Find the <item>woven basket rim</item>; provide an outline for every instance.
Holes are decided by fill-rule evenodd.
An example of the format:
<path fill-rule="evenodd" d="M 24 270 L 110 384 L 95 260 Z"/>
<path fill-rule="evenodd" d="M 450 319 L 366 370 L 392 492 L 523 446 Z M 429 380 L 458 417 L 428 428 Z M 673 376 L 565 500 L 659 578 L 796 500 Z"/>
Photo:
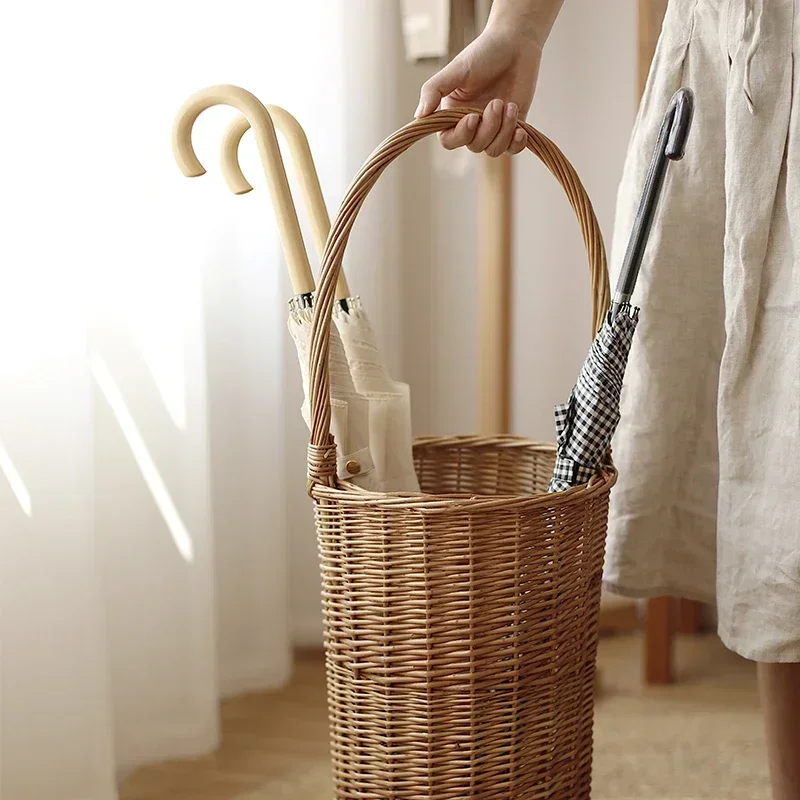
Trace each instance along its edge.
<path fill-rule="evenodd" d="M 316 484 L 310 494 L 315 501 L 327 501 L 354 508 L 374 508 L 404 510 L 426 514 L 469 513 L 477 511 L 503 511 L 526 512 L 545 507 L 556 510 L 565 506 L 585 501 L 600 494 L 610 492 L 617 480 L 617 470 L 609 460 L 587 484 L 572 487 L 566 491 L 528 495 L 496 495 L 409 493 L 384 493 L 368 491 L 351 484 L 343 484 L 333 487 Z"/>
<path fill-rule="evenodd" d="M 509 434 L 482 435 L 478 434 L 455 434 L 453 435 L 436 435 L 414 436 L 413 441 L 413 446 L 438 447 L 444 448 L 469 446 L 473 447 L 506 447 L 510 449 L 521 447 L 545 454 L 554 454 L 558 451 L 556 444 L 533 439 L 521 435 Z"/>

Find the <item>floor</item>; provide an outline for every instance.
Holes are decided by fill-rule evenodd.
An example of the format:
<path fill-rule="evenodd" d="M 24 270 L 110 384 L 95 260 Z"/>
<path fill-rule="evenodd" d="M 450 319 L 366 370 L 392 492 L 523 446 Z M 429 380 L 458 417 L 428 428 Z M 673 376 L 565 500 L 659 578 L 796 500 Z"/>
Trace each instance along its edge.
<path fill-rule="evenodd" d="M 636 635 L 603 639 L 600 656 L 601 682 L 597 703 L 593 800 L 769 800 L 762 733 L 752 666 L 727 652 L 714 636 L 684 638 L 678 644 L 679 683 L 669 687 L 646 688 L 641 685 L 641 641 Z M 122 800 L 332 800 L 327 770 L 327 727 L 322 662 L 317 654 L 300 657 L 292 684 L 280 692 L 248 696 L 225 702 L 222 711 L 223 745 L 217 753 L 204 758 L 149 767 L 132 775 L 121 788 Z"/>

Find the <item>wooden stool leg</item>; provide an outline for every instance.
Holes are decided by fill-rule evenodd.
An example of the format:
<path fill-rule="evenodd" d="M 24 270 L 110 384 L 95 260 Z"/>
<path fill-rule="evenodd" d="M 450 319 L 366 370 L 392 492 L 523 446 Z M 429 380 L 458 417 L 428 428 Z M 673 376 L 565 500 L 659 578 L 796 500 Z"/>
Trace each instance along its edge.
<path fill-rule="evenodd" d="M 652 598 L 648 603 L 647 616 L 645 630 L 645 679 L 647 684 L 665 684 L 672 683 L 674 679 L 673 666 L 673 635 L 675 628 L 675 616 L 676 604 L 672 598 L 668 597 Z"/>

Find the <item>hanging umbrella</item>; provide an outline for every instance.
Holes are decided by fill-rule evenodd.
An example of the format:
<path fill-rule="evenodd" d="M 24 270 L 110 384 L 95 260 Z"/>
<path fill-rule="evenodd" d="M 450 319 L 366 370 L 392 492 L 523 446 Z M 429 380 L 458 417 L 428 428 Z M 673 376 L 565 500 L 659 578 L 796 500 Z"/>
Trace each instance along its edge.
<path fill-rule="evenodd" d="M 199 115 L 208 108 L 219 104 L 232 106 L 245 115 L 254 130 L 259 153 L 272 199 L 282 244 L 295 294 L 290 303 L 289 328 L 298 353 L 305 395 L 303 413 L 306 423 L 310 426 L 308 386 L 311 320 L 310 311 L 314 282 L 271 117 L 259 100 L 252 94 L 236 86 L 218 85 L 197 92 L 186 101 L 178 113 L 173 128 L 173 152 L 178 165 L 187 177 L 200 176 L 206 172 L 194 151 L 191 140 L 192 127 Z M 376 476 L 369 438 L 369 402 L 354 386 L 340 337 L 335 329 L 331 331 L 330 348 L 332 431 L 338 446 L 337 477 L 367 490 L 377 491 L 382 488 Z"/>
<path fill-rule="evenodd" d="M 612 303 L 606 319 L 596 337 L 567 403 L 556 407 L 557 455 L 554 472 L 549 488 L 551 492 L 562 491 L 589 482 L 608 451 L 620 417 L 619 406 L 624 374 L 640 310 L 630 304 L 669 162 L 679 160 L 683 157 L 693 115 L 693 95 L 689 89 L 682 88 L 673 96 L 662 124 Z"/>
<path fill-rule="evenodd" d="M 374 331 L 359 297 L 351 295 L 343 270 L 337 283 L 334 318 L 343 346 L 356 391 L 364 395 L 369 403 L 370 433 L 370 447 L 378 482 L 383 492 L 416 492 L 420 490 L 413 463 L 409 386 L 393 380 L 378 348 Z M 330 228 L 330 220 L 306 134 L 296 119 L 281 107 L 267 104 L 266 108 L 279 132 L 286 138 L 298 174 L 302 196 L 311 220 L 312 232 L 318 257 L 322 257 Z M 243 174 L 238 161 L 238 147 L 250 124 L 246 117 L 240 117 L 230 124 L 224 137 L 222 155 L 223 173 L 230 189 L 238 195 L 253 189 Z M 310 326 L 311 310 L 307 307 L 304 311 Z"/>

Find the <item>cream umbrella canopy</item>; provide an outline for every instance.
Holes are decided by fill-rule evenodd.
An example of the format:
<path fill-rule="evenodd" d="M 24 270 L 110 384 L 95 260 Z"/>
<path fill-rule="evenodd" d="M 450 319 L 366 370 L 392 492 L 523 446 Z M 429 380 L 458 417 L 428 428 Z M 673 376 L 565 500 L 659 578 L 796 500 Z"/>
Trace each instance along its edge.
<path fill-rule="evenodd" d="M 370 446 L 378 481 L 384 492 L 418 492 L 419 486 L 413 463 L 409 386 L 391 377 L 376 341 L 375 333 L 359 297 L 352 295 L 342 271 L 337 284 L 334 320 L 341 339 L 356 390 L 364 395 L 369 403 L 370 429 Z M 310 218 L 317 257 L 322 257 L 330 228 L 330 220 L 307 137 L 301 125 L 289 112 L 277 106 L 266 105 L 277 130 L 286 138 L 299 180 L 301 193 Z M 242 137 L 252 125 L 244 115 L 233 121 L 226 130 L 222 150 L 223 173 L 230 189 L 237 194 L 249 192 L 252 187 L 243 174 L 238 161 L 238 150 Z M 311 311 L 306 312 L 310 326 Z"/>
<path fill-rule="evenodd" d="M 242 88 L 230 85 L 219 85 L 206 88 L 192 95 L 179 110 L 173 126 L 172 141 L 174 157 L 186 177 L 198 177 L 206 172 L 195 153 L 191 138 L 194 122 L 204 110 L 217 105 L 229 105 L 243 113 L 253 128 L 260 158 L 272 199 L 282 245 L 295 295 L 290 302 L 289 328 L 297 350 L 304 386 L 303 417 L 310 427 L 308 388 L 311 317 L 310 308 L 314 282 L 271 117 L 260 101 L 253 95 Z M 330 399 L 334 439 L 338 446 L 337 477 L 369 491 L 378 491 L 382 488 L 377 479 L 369 439 L 370 406 L 367 400 L 354 386 L 341 340 L 336 330 L 332 330 L 330 340 L 331 393 Z"/>

